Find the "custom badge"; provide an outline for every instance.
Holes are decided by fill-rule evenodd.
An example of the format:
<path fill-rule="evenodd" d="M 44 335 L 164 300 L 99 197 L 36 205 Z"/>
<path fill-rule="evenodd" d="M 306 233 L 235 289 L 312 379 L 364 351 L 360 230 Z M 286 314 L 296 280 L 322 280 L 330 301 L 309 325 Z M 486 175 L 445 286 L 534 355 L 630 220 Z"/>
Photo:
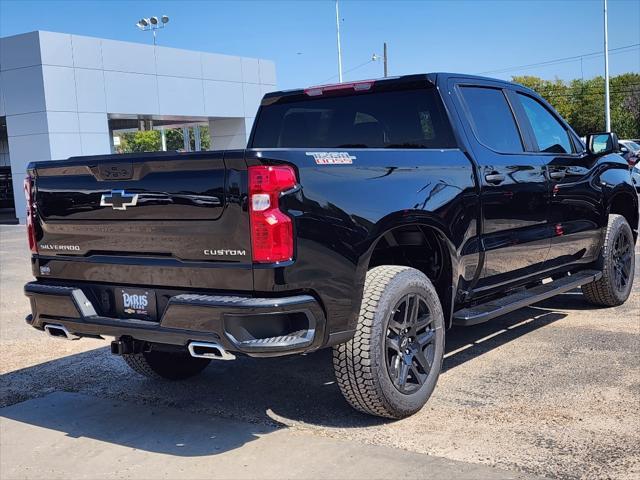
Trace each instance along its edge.
<path fill-rule="evenodd" d="M 306 156 L 312 156 L 318 165 L 325 165 L 352 164 L 356 157 L 351 155 L 347 152 L 306 152 Z"/>

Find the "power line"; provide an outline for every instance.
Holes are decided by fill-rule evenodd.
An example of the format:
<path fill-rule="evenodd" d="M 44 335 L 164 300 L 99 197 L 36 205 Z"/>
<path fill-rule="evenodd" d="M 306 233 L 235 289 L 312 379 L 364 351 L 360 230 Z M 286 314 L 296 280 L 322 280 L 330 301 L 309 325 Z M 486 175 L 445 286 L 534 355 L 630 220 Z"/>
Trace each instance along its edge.
<path fill-rule="evenodd" d="M 478 75 L 483 75 L 497 73 L 504 73 L 517 70 L 520 70 L 543 66 L 565 63 L 591 57 L 600 56 L 604 55 L 604 51 L 598 51 L 569 57 L 565 57 L 541 62 L 504 68 L 476 73 Z M 639 49 L 640 49 L 640 43 L 636 43 L 611 49 L 609 49 L 610 54 L 624 53 Z M 363 63 L 344 71 L 343 74 L 352 72 L 373 62 L 373 60 L 369 60 Z M 337 75 L 333 75 L 318 83 L 322 84 L 339 76 Z"/>
<path fill-rule="evenodd" d="M 535 63 L 509 67 L 494 70 L 479 72 L 478 75 L 501 73 L 538 67 L 574 61 L 589 57 L 600 56 L 604 55 L 604 51 L 598 51 L 585 54 L 566 57 Z M 613 53 L 625 53 L 625 51 L 632 51 L 640 47 L 640 43 L 609 49 L 610 54 Z"/>
<path fill-rule="evenodd" d="M 594 52 L 586 54 L 569 57 L 567 57 L 530 64 L 511 67 L 495 70 L 481 72 L 478 74 L 503 73 L 511 71 L 520 70 L 542 66 L 552 65 L 556 64 L 565 63 L 589 57 L 600 56 L 604 55 L 604 51 Z M 612 54 L 629 52 L 639 48 L 640 44 L 634 44 L 609 50 Z"/>
<path fill-rule="evenodd" d="M 375 60 L 368 60 L 368 61 L 354 67 L 343 72 L 343 75 L 347 73 L 349 73 L 364 66 L 368 65 L 368 64 L 373 62 Z M 339 75 L 334 75 L 330 77 L 318 83 L 322 84 L 337 77 Z"/>

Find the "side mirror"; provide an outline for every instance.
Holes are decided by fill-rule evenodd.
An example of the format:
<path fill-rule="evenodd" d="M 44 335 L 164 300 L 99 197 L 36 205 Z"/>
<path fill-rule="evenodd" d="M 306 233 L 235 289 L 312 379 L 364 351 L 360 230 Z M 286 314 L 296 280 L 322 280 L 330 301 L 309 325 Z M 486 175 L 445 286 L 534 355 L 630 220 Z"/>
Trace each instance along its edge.
<path fill-rule="evenodd" d="M 603 155 L 615 152 L 619 150 L 618 138 L 616 134 L 612 132 L 608 132 L 606 133 L 600 133 L 588 134 L 586 138 L 587 149 L 590 154 L 597 155 Z"/>
<path fill-rule="evenodd" d="M 626 147 L 622 146 L 620 146 L 620 152 L 623 153 L 628 153 L 629 151 Z"/>

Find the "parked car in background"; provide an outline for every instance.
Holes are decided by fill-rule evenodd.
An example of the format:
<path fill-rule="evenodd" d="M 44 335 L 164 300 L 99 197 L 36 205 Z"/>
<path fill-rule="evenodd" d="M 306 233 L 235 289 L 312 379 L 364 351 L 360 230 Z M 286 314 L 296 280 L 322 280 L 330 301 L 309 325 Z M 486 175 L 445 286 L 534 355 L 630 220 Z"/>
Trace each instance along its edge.
<path fill-rule="evenodd" d="M 636 165 L 640 159 L 640 144 L 639 144 L 632 140 L 619 140 L 619 145 L 621 154 L 629 164 L 631 166 Z"/>
<path fill-rule="evenodd" d="M 640 162 L 638 162 L 632 167 L 631 172 L 631 174 L 632 180 L 635 186 L 637 193 L 640 194 Z"/>

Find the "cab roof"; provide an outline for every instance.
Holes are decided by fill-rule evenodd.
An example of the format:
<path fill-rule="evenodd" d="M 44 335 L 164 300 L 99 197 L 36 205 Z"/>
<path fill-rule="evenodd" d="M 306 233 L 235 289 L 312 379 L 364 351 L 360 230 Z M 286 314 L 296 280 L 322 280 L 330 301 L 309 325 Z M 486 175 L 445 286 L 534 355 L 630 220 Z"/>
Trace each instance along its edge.
<path fill-rule="evenodd" d="M 512 82 L 493 78 L 467 74 L 444 72 L 425 73 L 355 81 L 339 83 L 318 85 L 305 88 L 276 91 L 268 93 L 263 97 L 262 105 L 270 105 L 284 98 L 307 96 L 320 96 L 327 92 L 338 94 L 342 91 L 347 93 L 366 90 L 379 91 L 416 88 L 428 86 L 434 86 L 439 82 L 446 82 L 449 78 L 466 79 L 504 85 L 517 85 Z"/>

